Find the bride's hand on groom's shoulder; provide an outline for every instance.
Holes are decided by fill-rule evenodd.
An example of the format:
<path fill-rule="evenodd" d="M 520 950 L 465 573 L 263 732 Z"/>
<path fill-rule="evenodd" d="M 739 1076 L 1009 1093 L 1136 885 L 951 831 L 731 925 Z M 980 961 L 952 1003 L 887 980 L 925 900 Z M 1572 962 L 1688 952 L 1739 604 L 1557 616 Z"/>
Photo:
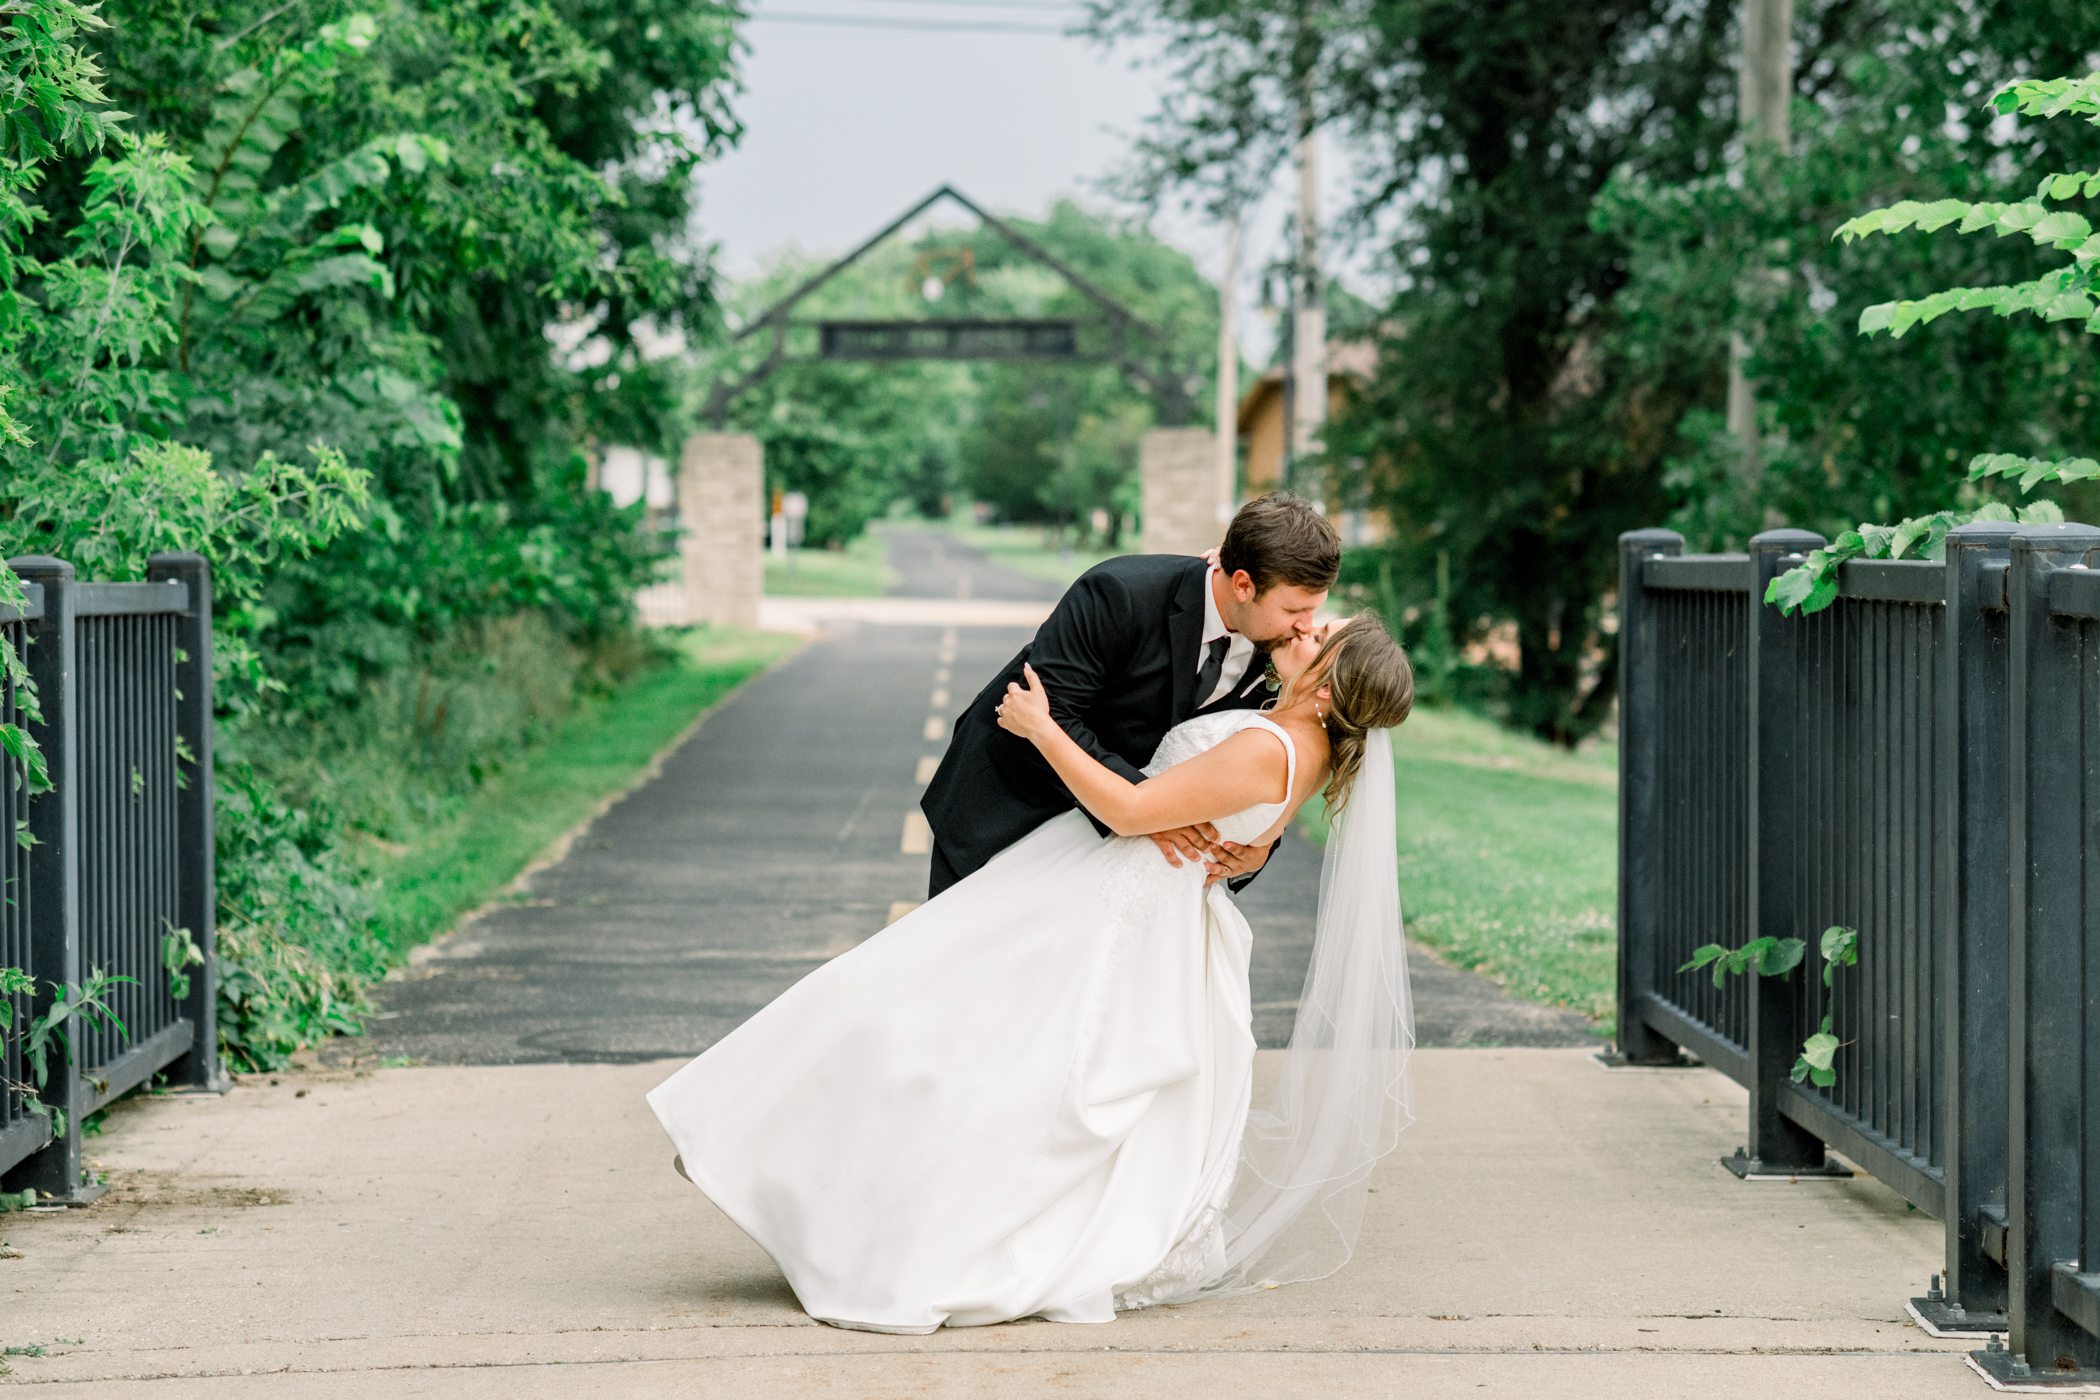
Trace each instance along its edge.
<path fill-rule="evenodd" d="M 1005 697 L 994 709 L 1000 727 L 1032 742 L 1043 736 L 1055 723 L 1050 712 L 1048 696 L 1031 665 L 1024 663 L 1023 682 L 1009 682 Z"/>

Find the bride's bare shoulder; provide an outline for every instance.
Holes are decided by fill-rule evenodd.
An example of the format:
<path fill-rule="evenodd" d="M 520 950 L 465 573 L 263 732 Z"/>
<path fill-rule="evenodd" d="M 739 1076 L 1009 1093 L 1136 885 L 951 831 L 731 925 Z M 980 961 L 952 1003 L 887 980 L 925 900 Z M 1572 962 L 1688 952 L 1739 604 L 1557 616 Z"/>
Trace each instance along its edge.
<path fill-rule="evenodd" d="M 1290 800 L 1296 805 L 1325 783 L 1330 759 L 1330 744 L 1324 726 L 1312 723 L 1282 725 L 1291 735 L 1298 755 L 1295 789 Z"/>
<path fill-rule="evenodd" d="M 1239 751 L 1272 770 L 1278 787 L 1289 785 L 1281 800 L 1295 807 L 1325 779 L 1330 748 L 1322 726 L 1277 719 L 1264 713 L 1263 724 L 1247 723 L 1231 739 Z M 1275 742 L 1277 729 L 1286 737 L 1295 760 L 1293 764 L 1282 743 Z M 1248 742 L 1253 735 L 1266 735 L 1268 739 Z"/>

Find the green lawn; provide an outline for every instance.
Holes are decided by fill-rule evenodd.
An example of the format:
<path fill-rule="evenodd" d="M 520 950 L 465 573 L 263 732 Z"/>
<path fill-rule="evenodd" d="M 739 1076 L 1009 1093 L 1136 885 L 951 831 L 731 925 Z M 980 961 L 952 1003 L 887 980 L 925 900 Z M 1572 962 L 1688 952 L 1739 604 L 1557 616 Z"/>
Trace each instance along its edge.
<path fill-rule="evenodd" d="M 450 816 L 395 855 L 376 855 L 372 862 L 383 888 L 373 925 L 380 939 L 396 950 L 410 948 L 446 930 L 461 916 L 492 898 L 556 838 L 588 816 L 600 802 L 628 787 L 655 755 L 705 711 L 795 648 L 797 640 L 784 634 L 705 627 L 681 636 L 677 661 L 658 667 L 612 695 L 587 700 L 550 738 L 494 776 Z"/>
<path fill-rule="evenodd" d="M 764 592 L 771 596 L 830 597 L 868 597 L 884 595 L 895 581 L 895 574 L 887 562 L 888 544 L 877 525 L 842 550 L 808 549 L 794 551 L 789 560 L 779 560 L 769 550 L 764 563 Z"/>
<path fill-rule="evenodd" d="M 1615 987 L 1616 753 L 1606 744 L 1572 754 L 1509 732 L 1487 720 L 1455 710 L 1418 710 L 1400 732 L 1395 744 L 1402 903 L 1410 936 L 1459 965 L 1486 973 L 1527 999 L 1572 1007 L 1601 1023 L 1612 1014 Z"/>

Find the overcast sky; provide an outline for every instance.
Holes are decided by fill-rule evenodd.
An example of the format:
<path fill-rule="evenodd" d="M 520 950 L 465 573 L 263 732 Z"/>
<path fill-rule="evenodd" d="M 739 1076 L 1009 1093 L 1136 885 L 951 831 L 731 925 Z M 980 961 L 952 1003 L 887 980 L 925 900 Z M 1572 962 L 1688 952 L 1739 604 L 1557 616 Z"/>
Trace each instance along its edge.
<path fill-rule="evenodd" d="M 789 245 L 820 255 L 840 255 L 945 181 L 997 213 L 1037 217 L 1062 195 L 1105 207 L 1094 181 L 1115 169 L 1160 97 L 1162 77 L 1137 48 L 1116 52 L 1054 32 L 1077 11 L 1047 0 L 758 0 L 745 31 L 751 50 L 743 63 L 744 92 L 735 107 L 747 130 L 740 146 L 703 173 L 699 225 L 720 247 L 724 272 L 746 276 Z M 1191 215 L 1167 215 L 1156 228 L 1215 278 L 1223 269 L 1224 231 Z M 1249 266 L 1278 254 L 1287 181 L 1280 177 L 1251 236 Z M 801 16 L 911 24 L 1014 25 L 1032 32 L 948 32 L 798 23 Z M 1258 317 L 1243 316 L 1243 343 L 1251 357 L 1266 354 L 1268 338 Z M 1243 306 L 1255 297 L 1251 285 L 1242 288 Z"/>

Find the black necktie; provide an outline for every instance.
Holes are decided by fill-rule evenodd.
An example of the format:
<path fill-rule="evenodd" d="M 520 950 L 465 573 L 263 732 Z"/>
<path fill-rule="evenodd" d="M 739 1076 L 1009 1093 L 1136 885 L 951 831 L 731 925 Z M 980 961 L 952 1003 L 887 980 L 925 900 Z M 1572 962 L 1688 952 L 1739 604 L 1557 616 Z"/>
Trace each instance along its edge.
<path fill-rule="evenodd" d="M 1199 710 L 1208 704 L 1221 676 L 1225 657 L 1230 645 L 1230 636 L 1221 636 L 1209 644 L 1204 662 L 1198 674 L 1195 691 L 1195 705 Z"/>

